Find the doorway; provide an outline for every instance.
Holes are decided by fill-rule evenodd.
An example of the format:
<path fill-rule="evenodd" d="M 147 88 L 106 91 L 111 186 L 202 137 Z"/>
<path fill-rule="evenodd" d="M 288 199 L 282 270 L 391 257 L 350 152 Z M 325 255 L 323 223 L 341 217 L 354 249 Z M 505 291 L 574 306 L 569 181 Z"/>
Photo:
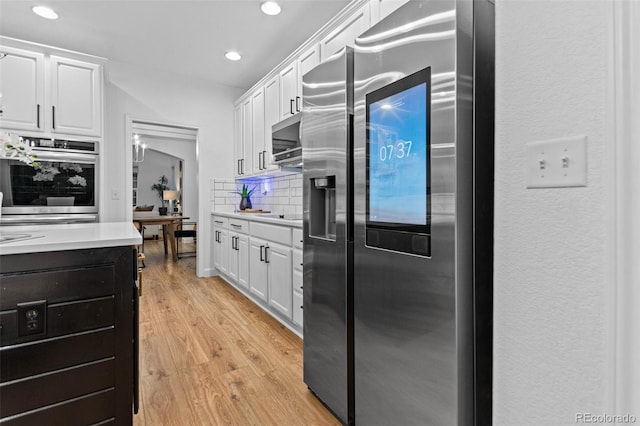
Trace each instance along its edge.
<path fill-rule="evenodd" d="M 126 121 L 125 180 L 126 199 L 128 200 L 126 216 L 130 221 L 133 217 L 134 206 L 149 206 L 157 215 L 159 207 L 168 207 L 171 213 L 176 212 L 188 217 L 189 222 L 199 223 L 198 172 L 198 129 L 194 127 L 132 118 L 127 116 Z M 169 200 L 161 195 L 163 191 L 159 186 L 174 193 L 173 199 Z M 196 265 L 200 262 L 200 249 L 197 254 Z"/>

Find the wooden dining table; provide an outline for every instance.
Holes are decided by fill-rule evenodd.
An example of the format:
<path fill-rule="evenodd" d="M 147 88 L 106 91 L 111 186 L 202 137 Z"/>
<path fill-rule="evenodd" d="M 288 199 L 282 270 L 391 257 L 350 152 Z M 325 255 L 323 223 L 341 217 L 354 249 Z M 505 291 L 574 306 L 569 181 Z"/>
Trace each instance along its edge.
<path fill-rule="evenodd" d="M 168 215 L 163 216 L 159 215 L 151 216 L 137 216 L 134 212 L 133 222 L 138 224 L 140 229 L 146 225 L 161 225 L 163 229 L 163 238 L 165 255 L 168 254 L 167 243 L 168 240 L 170 244 L 172 257 L 174 261 L 178 260 L 175 235 L 176 225 L 182 224 L 182 221 L 190 219 L 189 217 Z"/>

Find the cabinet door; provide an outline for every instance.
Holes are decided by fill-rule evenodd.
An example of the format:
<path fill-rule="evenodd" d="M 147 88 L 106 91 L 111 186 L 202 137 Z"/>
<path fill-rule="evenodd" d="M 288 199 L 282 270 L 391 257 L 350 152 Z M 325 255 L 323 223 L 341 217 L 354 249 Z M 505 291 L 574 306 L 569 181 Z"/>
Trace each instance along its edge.
<path fill-rule="evenodd" d="M 280 118 L 283 119 L 295 114 L 295 99 L 297 95 L 298 87 L 298 73 L 297 66 L 298 62 L 295 61 L 280 71 L 280 109 L 281 113 Z"/>
<path fill-rule="evenodd" d="M 252 173 L 252 154 L 251 156 L 253 139 L 252 97 L 250 96 L 241 103 L 242 110 L 242 125 L 243 129 L 242 134 L 242 148 L 243 154 L 240 160 L 240 174 L 244 175 Z"/>
<path fill-rule="evenodd" d="M 0 51 L 8 55 L 0 60 L 0 127 L 11 129 L 37 131 L 43 131 L 44 127 L 44 54 L 37 53 L 6 47 L 2 47 Z"/>
<path fill-rule="evenodd" d="M 235 241 L 238 234 L 230 232 L 228 236 L 228 240 L 226 245 L 226 249 L 228 254 L 228 276 L 232 282 L 237 283 L 238 279 L 238 252 L 235 248 Z"/>
<path fill-rule="evenodd" d="M 370 0 L 371 10 L 371 26 L 383 19 L 401 6 L 410 0 Z"/>
<path fill-rule="evenodd" d="M 252 172 L 259 172 L 265 169 L 264 168 L 262 158 L 265 148 L 265 100 L 263 87 L 261 88 L 252 95 L 252 125 L 253 143 L 251 153 L 253 165 L 253 169 Z"/>
<path fill-rule="evenodd" d="M 265 110 L 265 139 L 263 157 L 263 165 L 265 169 L 269 170 L 278 168 L 272 164 L 272 141 L 271 137 L 272 133 L 272 126 L 280 120 L 280 76 L 276 75 L 266 83 L 264 88 Z"/>
<path fill-rule="evenodd" d="M 327 35 L 321 42 L 321 61 L 325 60 L 345 46 L 353 46 L 355 38 L 368 29 L 370 24 L 369 4 L 364 4 L 360 9 L 351 16 L 341 25 Z"/>
<path fill-rule="evenodd" d="M 288 319 L 292 319 L 292 279 L 291 248 L 272 243 L 269 244 L 266 256 L 266 262 L 268 263 L 269 279 L 269 305 L 281 313 Z"/>
<path fill-rule="evenodd" d="M 102 102 L 101 69 L 100 65 L 74 60 L 51 56 L 51 127 L 54 132 L 95 136 L 100 136 L 102 132 L 101 111 Z"/>
<path fill-rule="evenodd" d="M 249 240 L 249 265 L 250 287 L 250 292 L 267 303 L 268 288 L 267 283 L 268 278 L 267 271 L 267 264 L 264 260 L 264 256 L 266 245 L 266 241 L 251 237 Z"/>
<path fill-rule="evenodd" d="M 241 286 L 248 289 L 250 277 L 249 272 L 250 272 L 249 265 L 249 237 L 245 235 L 239 234 L 236 241 L 238 261 L 238 274 L 237 283 Z"/>
<path fill-rule="evenodd" d="M 298 58 L 298 85 L 297 89 L 298 97 L 296 98 L 295 109 L 299 113 L 302 109 L 302 81 L 304 74 L 305 74 L 319 64 L 320 60 L 320 51 L 319 44 L 315 44 L 314 46 L 301 54 Z"/>
<path fill-rule="evenodd" d="M 241 170 L 240 166 L 243 155 L 243 136 L 242 134 L 243 130 L 242 117 L 242 103 L 240 103 L 234 107 L 234 176 L 240 176 Z"/>
<path fill-rule="evenodd" d="M 220 261 L 220 265 L 218 269 L 224 274 L 228 274 L 229 256 L 229 251 L 227 246 L 229 245 L 229 235 L 227 230 L 219 230 L 219 239 L 220 257 L 221 255 Z"/>
<path fill-rule="evenodd" d="M 218 240 L 219 240 L 218 235 L 222 228 L 215 226 L 213 228 L 213 253 L 214 267 L 220 271 L 222 267 L 222 251 L 223 249 Z"/>

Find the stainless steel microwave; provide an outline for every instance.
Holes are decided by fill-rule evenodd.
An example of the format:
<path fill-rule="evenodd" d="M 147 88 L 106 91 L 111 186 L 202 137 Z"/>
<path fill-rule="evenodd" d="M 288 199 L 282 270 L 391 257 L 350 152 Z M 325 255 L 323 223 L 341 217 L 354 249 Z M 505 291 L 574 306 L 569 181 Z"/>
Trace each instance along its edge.
<path fill-rule="evenodd" d="M 289 166 L 302 164 L 302 149 L 300 139 L 300 122 L 302 114 L 296 114 L 272 126 L 272 143 L 273 163 L 276 164 Z"/>

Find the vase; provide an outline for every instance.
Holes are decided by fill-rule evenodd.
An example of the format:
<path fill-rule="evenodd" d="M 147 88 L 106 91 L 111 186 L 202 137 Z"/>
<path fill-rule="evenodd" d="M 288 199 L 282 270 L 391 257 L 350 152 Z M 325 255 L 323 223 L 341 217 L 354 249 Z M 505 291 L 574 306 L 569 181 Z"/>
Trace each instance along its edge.
<path fill-rule="evenodd" d="M 243 210 L 250 209 L 252 208 L 252 204 L 250 198 L 248 197 L 242 197 L 239 207 L 241 211 Z"/>
<path fill-rule="evenodd" d="M 75 201 L 75 197 L 73 196 L 58 196 L 54 197 L 46 197 L 46 200 L 47 206 L 73 206 Z"/>

